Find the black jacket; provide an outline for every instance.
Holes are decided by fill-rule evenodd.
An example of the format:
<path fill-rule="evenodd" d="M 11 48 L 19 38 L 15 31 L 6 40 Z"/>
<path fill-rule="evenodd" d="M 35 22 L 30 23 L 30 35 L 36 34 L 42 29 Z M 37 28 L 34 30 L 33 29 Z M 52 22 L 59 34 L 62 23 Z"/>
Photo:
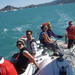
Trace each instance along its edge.
<path fill-rule="evenodd" d="M 28 58 L 25 57 L 22 52 L 18 53 L 17 53 L 13 55 L 11 61 L 14 65 L 18 73 L 18 74 L 22 74 L 25 70 L 27 67 L 29 63 L 29 62 Z"/>

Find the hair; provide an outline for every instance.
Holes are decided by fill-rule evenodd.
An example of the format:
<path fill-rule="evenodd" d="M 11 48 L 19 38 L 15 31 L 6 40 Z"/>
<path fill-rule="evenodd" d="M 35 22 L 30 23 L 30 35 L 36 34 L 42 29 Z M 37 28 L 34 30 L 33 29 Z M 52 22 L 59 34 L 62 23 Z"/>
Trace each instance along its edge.
<path fill-rule="evenodd" d="M 47 25 L 49 31 L 51 29 L 51 25 L 49 25 L 51 24 Z M 43 29 L 45 25 L 41 26 L 41 27 L 42 31 Z"/>
<path fill-rule="evenodd" d="M 32 34 L 33 33 L 32 30 L 28 30 L 27 29 L 26 34 L 29 32 Z"/>
<path fill-rule="evenodd" d="M 50 30 L 52 28 L 50 23 L 48 26 L 48 30 Z"/>
<path fill-rule="evenodd" d="M 69 21 L 68 24 L 71 25 L 72 25 L 72 21 Z"/>
<path fill-rule="evenodd" d="M 25 41 L 23 39 L 19 39 L 18 41 L 17 39 L 16 46 L 20 43 L 24 45 L 25 45 Z"/>

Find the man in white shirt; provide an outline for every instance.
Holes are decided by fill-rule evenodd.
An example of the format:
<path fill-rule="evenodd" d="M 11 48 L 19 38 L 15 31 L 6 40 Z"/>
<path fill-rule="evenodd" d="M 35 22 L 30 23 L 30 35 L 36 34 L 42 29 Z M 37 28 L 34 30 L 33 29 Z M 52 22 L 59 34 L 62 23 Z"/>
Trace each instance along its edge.
<path fill-rule="evenodd" d="M 26 33 L 27 40 L 26 41 L 26 47 L 30 54 L 32 54 L 34 57 L 37 51 L 37 44 L 32 35 L 32 31 L 31 30 L 27 30 Z"/>

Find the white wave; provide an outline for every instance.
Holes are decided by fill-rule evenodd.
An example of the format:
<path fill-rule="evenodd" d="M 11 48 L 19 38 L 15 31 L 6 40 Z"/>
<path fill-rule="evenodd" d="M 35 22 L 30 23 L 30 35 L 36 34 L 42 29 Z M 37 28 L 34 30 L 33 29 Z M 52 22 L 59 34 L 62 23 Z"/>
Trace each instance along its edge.
<path fill-rule="evenodd" d="M 72 17 L 66 12 L 65 12 L 62 10 L 59 11 L 59 13 L 57 9 L 56 12 L 59 16 L 59 19 L 57 21 L 61 26 L 61 27 L 65 29 L 68 25 L 68 21 L 72 20 L 73 21 Z"/>
<path fill-rule="evenodd" d="M 62 10 L 58 12 L 58 10 L 56 10 L 56 12 L 60 17 L 60 21 L 64 21 L 65 22 L 66 21 L 73 20 L 68 13 L 66 13 L 63 11 Z"/>
<path fill-rule="evenodd" d="M 17 11 L 17 9 L 13 9 L 15 10 L 11 10 L 13 11 Z"/>
<path fill-rule="evenodd" d="M 32 24 L 27 24 L 23 27 L 26 29 L 32 29 L 33 24 L 32 26 Z"/>
<path fill-rule="evenodd" d="M 9 30 L 6 28 L 4 28 L 3 31 L 6 32 Z"/>
<path fill-rule="evenodd" d="M 19 38 L 20 37 L 15 36 L 11 38 L 14 40 Z"/>
<path fill-rule="evenodd" d="M 21 31 L 24 29 L 22 27 L 17 27 L 11 30 L 16 31 L 22 32 Z"/>

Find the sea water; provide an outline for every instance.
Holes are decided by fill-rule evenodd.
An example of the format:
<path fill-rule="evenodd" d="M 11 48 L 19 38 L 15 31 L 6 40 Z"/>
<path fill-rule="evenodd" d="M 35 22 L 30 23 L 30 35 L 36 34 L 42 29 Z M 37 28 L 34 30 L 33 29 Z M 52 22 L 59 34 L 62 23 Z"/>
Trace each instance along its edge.
<path fill-rule="evenodd" d="M 51 5 L 53 6 L 48 5 L 42 6 L 31 8 L 27 8 L 19 10 L 13 11 L 4 12 L 0 12 L 0 56 L 2 56 L 6 58 L 7 59 L 9 59 L 14 53 L 18 51 L 18 49 L 16 47 L 16 43 L 17 39 L 24 35 L 25 35 L 25 31 L 28 29 L 32 30 L 33 31 L 33 35 L 36 40 L 38 40 L 39 34 L 41 30 L 40 27 L 41 24 L 45 22 L 51 22 L 52 26 L 53 33 L 54 31 L 57 34 L 61 35 L 65 35 L 66 31 L 65 30 L 68 25 L 67 26 L 67 22 L 71 20 L 72 21 L 75 23 L 75 3 L 70 3 L 72 4 L 67 4 Z M 64 39 L 63 40 L 64 42 Z"/>

